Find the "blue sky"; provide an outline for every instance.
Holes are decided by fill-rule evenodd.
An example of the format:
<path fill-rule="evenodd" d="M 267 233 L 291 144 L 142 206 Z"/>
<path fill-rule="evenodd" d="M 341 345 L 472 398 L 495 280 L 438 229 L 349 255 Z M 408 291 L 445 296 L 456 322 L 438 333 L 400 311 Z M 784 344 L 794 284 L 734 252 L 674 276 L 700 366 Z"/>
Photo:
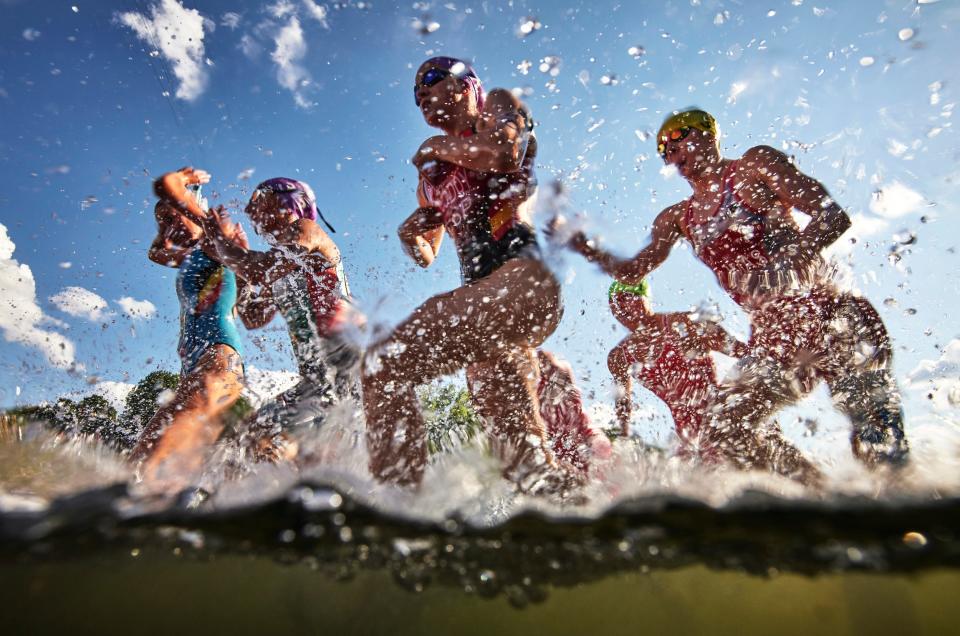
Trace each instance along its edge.
<path fill-rule="evenodd" d="M 695 0 L 650 3 L 422 2 L 205 1 L 43 2 L 0 0 L 0 104 L 0 177 L 0 292 L 7 318 L 0 317 L 0 406 L 34 402 L 108 383 L 135 382 L 153 368 L 176 369 L 177 306 L 173 286 L 175 271 L 151 264 L 144 255 L 154 232 L 150 182 L 162 172 L 191 163 L 215 175 L 207 196 L 236 208 L 257 181 L 279 175 L 303 178 L 316 189 L 320 207 L 335 226 L 353 291 L 375 319 L 394 322 L 428 296 L 458 284 L 458 268 L 449 243 L 436 266 L 423 272 L 404 260 L 394 229 L 414 207 L 415 172 L 407 160 L 431 130 L 423 123 L 410 95 L 414 70 L 430 54 L 472 58 L 487 87 L 501 86 L 522 91 L 539 124 L 539 179 L 545 185 L 560 179 L 568 190 L 568 208 L 617 251 L 628 254 L 640 248 L 657 211 L 688 194 L 686 183 L 662 170 L 651 137 L 667 111 L 696 104 L 718 116 L 727 155 L 764 142 L 796 155 L 800 167 L 822 181 L 856 221 L 835 250 L 853 284 L 878 306 L 897 343 L 897 374 L 904 382 L 914 372 L 908 414 L 939 416 L 952 409 L 960 352 L 948 347 L 956 338 L 959 150 L 954 122 L 960 8 L 954 0 L 772 1 L 765 3 Z M 610 403 L 605 354 L 624 334 L 605 309 L 606 280 L 583 261 L 559 257 L 553 261 L 565 285 L 566 316 L 547 346 L 571 360 L 593 403 Z M 748 324 L 684 247 L 651 278 L 657 307 L 672 310 L 716 302 L 731 330 L 745 337 Z M 281 322 L 247 335 L 247 366 L 267 370 L 295 370 Z M 891 259 L 891 249 L 912 231 L 917 240 Z M 538 224 L 551 213 L 543 190 Z"/>

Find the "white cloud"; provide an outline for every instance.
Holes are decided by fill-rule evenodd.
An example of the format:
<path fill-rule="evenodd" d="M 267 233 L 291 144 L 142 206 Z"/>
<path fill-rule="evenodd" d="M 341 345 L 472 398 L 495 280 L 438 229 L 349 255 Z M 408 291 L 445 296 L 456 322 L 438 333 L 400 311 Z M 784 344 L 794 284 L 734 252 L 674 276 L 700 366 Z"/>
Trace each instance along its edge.
<path fill-rule="evenodd" d="M 225 12 L 221 17 L 220 24 L 232 30 L 237 29 L 241 21 L 241 15 L 235 12 Z"/>
<path fill-rule="evenodd" d="M 935 410 L 942 411 L 954 410 L 960 407 L 960 339 L 953 339 L 945 347 L 939 359 L 934 360 L 930 359 L 921 361 L 916 368 L 907 375 L 905 386 L 912 390 L 925 393 Z"/>
<path fill-rule="evenodd" d="M 851 253 L 855 245 L 850 239 L 855 239 L 859 242 L 869 237 L 882 233 L 890 227 L 890 223 L 885 219 L 860 213 L 856 213 L 850 216 L 851 224 L 850 228 L 836 241 L 825 250 L 825 256 L 845 256 Z"/>
<path fill-rule="evenodd" d="M 82 400 L 85 397 L 95 394 L 104 397 L 120 414 L 124 410 L 126 398 L 135 385 L 128 383 L 113 381 L 99 381 L 92 385 L 92 390 L 71 392 L 63 396 L 76 401 Z"/>
<path fill-rule="evenodd" d="M 258 41 L 252 36 L 248 34 L 244 34 L 240 40 L 239 48 L 247 58 L 254 60 L 259 57 L 259 56 L 262 51 L 262 47 Z"/>
<path fill-rule="evenodd" d="M 189 101 L 197 99 L 204 91 L 208 82 L 208 74 L 205 68 L 204 45 L 204 27 L 210 28 L 214 23 L 194 9 L 188 9 L 176 0 L 161 0 L 158 5 L 150 5 L 151 18 L 136 12 L 124 12 L 117 16 L 118 21 L 133 30 L 149 47 L 158 49 L 160 54 L 172 64 L 174 74 L 179 82 L 175 97 Z"/>
<path fill-rule="evenodd" d="M 308 16 L 320 23 L 325 28 L 329 28 L 327 20 L 327 10 L 326 6 L 317 4 L 312 0 L 302 0 Z"/>
<path fill-rule="evenodd" d="M 299 381 L 300 377 L 298 373 L 281 370 L 270 370 L 249 366 L 245 370 L 246 393 L 254 407 L 258 407 L 276 395 L 291 388 Z"/>
<path fill-rule="evenodd" d="M 882 187 L 873 195 L 869 206 L 871 211 L 878 215 L 889 219 L 898 218 L 912 212 L 917 212 L 924 205 L 925 201 L 923 196 L 900 182 L 895 181 Z"/>
<path fill-rule="evenodd" d="M 307 53 L 307 46 L 299 19 L 293 15 L 286 26 L 282 27 L 274 37 L 275 48 L 270 57 L 277 66 L 277 79 L 280 85 L 293 93 L 296 104 L 303 108 L 308 108 L 313 105 L 304 94 L 304 88 L 310 84 L 311 80 L 310 74 L 300 63 Z"/>
<path fill-rule="evenodd" d="M 274 4 L 267 7 L 267 11 L 275 18 L 281 19 L 289 15 L 296 15 L 297 10 L 294 4 L 289 0 L 278 0 Z"/>
<path fill-rule="evenodd" d="M 75 345 L 62 334 L 40 328 L 41 324 L 57 322 L 44 315 L 37 302 L 35 281 L 31 269 L 25 264 L 20 264 L 13 256 L 15 245 L 8 235 L 6 226 L 0 223 L 0 330 L 8 342 L 15 342 L 41 351 L 51 365 L 66 369 L 74 366 Z"/>
<path fill-rule="evenodd" d="M 148 300 L 137 300 L 131 297 L 125 296 L 116 301 L 121 308 L 124 314 L 133 319 L 151 319 L 156 313 L 156 308 L 154 304 Z"/>
<path fill-rule="evenodd" d="M 110 314 L 107 301 L 97 294 L 82 287 L 71 286 L 65 288 L 49 299 L 59 310 L 72 316 L 86 319 L 92 321 L 99 321 Z"/>

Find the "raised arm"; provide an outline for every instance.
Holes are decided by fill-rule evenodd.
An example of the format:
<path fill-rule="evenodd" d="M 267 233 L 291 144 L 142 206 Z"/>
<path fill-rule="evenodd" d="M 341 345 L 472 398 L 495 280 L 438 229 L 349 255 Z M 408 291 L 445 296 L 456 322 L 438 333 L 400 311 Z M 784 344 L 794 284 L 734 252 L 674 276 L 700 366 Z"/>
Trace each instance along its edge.
<path fill-rule="evenodd" d="M 198 186 L 210 182 L 210 173 L 191 167 L 184 167 L 177 171 L 166 173 L 157 179 L 154 183 L 154 192 L 162 200 L 170 203 L 180 210 L 186 213 L 190 218 L 199 223 L 206 215 L 193 193 L 189 191 L 188 186 L 196 185 Z"/>
<path fill-rule="evenodd" d="M 422 145 L 412 160 L 418 168 L 429 161 L 445 161 L 475 171 L 508 173 L 520 171 L 532 135 L 528 114 L 522 103 L 508 91 L 503 89 L 495 89 L 488 94 L 481 116 L 485 124 L 477 134 L 464 138 L 442 135 L 429 138 Z"/>
<path fill-rule="evenodd" d="M 230 269 L 243 280 L 253 285 L 262 287 L 268 284 L 270 271 L 277 263 L 277 255 L 272 252 L 262 252 L 249 249 L 243 232 L 239 225 L 232 223 L 226 215 L 222 206 L 209 210 L 202 223 L 206 240 L 215 254 L 217 261 Z"/>
<path fill-rule="evenodd" d="M 321 256 L 332 266 L 338 265 L 341 260 L 341 255 L 337 246 L 327 233 L 315 222 L 309 219 L 299 219 L 282 230 L 276 237 L 277 242 L 286 249 L 305 254 L 317 254 Z"/>
<path fill-rule="evenodd" d="M 679 225 L 679 215 L 682 214 L 683 204 L 677 204 L 662 211 L 654 221 L 648 245 L 631 258 L 620 258 L 599 248 L 594 241 L 588 239 L 581 231 L 575 232 L 568 242 L 568 247 L 581 255 L 589 261 L 595 263 L 606 273 L 617 280 L 629 284 L 638 284 L 652 271 L 665 261 L 674 245 L 682 236 Z"/>
<path fill-rule="evenodd" d="M 757 146 L 747 151 L 743 157 L 743 163 L 768 187 L 772 190 L 786 208 L 793 208 L 811 217 L 811 221 L 801 234 L 801 245 L 813 252 L 819 252 L 837 240 L 850 226 L 851 222 L 847 214 L 830 196 L 826 189 L 821 183 L 799 171 L 787 155 L 769 146 Z"/>

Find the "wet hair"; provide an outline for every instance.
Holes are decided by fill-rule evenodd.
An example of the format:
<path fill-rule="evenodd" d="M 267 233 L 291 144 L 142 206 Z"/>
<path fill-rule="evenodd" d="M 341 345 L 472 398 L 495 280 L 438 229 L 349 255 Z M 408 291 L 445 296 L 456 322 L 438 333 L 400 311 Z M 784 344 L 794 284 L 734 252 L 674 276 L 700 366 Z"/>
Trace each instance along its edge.
<path fill-rule="evenodd" d="M 331 231 L 335 233 L 334 229 L 326 220 L 317 207 L 315 194 L 310 186 L 304 182 L 295 179 L 283 177 L 278 177 L 264 181 L 257 186 L 255 191 L 265 194 L 271 194 L 276 197 L 281 211 L 288 214 L 292 214 L 299 219 L 307 219 L 313 221 L 321 220 Z"/>
<path fill-rule="evenodd" d="M 463 81 L 473 92 L 476 99 L 478 111 L 482 111 L 485 100 L 485 92 L 481 81 L 472 67 L 468 62 L 455 58 L 443 56 L 439 56 L 428 59 L 420 67 L 429 66 L 439 68 L 449 71 L 451 75 Z"/>

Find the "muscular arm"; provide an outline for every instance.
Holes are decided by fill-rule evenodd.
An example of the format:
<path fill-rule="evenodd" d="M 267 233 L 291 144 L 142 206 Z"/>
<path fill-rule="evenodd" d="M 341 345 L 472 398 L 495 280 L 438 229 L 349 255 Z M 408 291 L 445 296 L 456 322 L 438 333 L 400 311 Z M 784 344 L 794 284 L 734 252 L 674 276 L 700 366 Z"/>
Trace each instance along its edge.
<path fill-rule="evenodd" d="M 431 265 L 437 255 L 444 233 L 441 213 L 434 207 L 422 206 L 413 212 L 398 228 L 398 234 L 405 253 L 409 256 L 421 267 L 425 268 Z"/>
<path fill-rule="evenodd" d="M 476 134 L 466 138 L 459 138 L 446 135 L 431 137 L 424 142 L 413 161 L 418 167 L 429 161 L 445 161 L 475 171 L 508 173 L 520 171 L 531 137 L 522 103 L 508 91 L 495 88 L 487 97 L 482 116 L 486 122 L 493 123 Z"/>
<path fill-rule="evenodd" d="M 254 251 L 226 236 L 216 221 L 217 215 L 212 215 L 212 218 L 204 222 L 205 235 L 216 256 L 216 260 L 233 271 L 240 278 L 248 283 L 260 287 L 267 285 L 269 272 L 277 263 L 277 255 L 272 252 L 266 252 Z"/>
<path fill-rule="evenodd" d="M 649 244 L 633 257 L 625 259 L 616 256 L 597 247 L 593 241 L 589 241 L 582 232 L 575 233 L 568 244 L 571 249 L 580 254 L 589 261 L 597 264 L 605 273 L 622 282 L 629 284 L 638 284 L 652 271 L 665 261 L 672 247 L 682 236 L 679 227 L 678 217 L 684 208 L 681 203 L 663 210 L 655 220 L 652 228 Z"/>
<path fill-rule="evenodd" d="M 799 171 L 789 158 L 783 153 L 769 146 L 760 146 L 749 149 L 744 155 L 743 161 L 767 187 L 771 189 L 787 209 L 793 208 L 811 217 L 811 221 L 801 234 L 801 245 L 814 252 L 819 252 L 837 240 L 850 226 L 851 222 L 847 214 L 830 196 L 826 189 L 821 183 Z"/>

